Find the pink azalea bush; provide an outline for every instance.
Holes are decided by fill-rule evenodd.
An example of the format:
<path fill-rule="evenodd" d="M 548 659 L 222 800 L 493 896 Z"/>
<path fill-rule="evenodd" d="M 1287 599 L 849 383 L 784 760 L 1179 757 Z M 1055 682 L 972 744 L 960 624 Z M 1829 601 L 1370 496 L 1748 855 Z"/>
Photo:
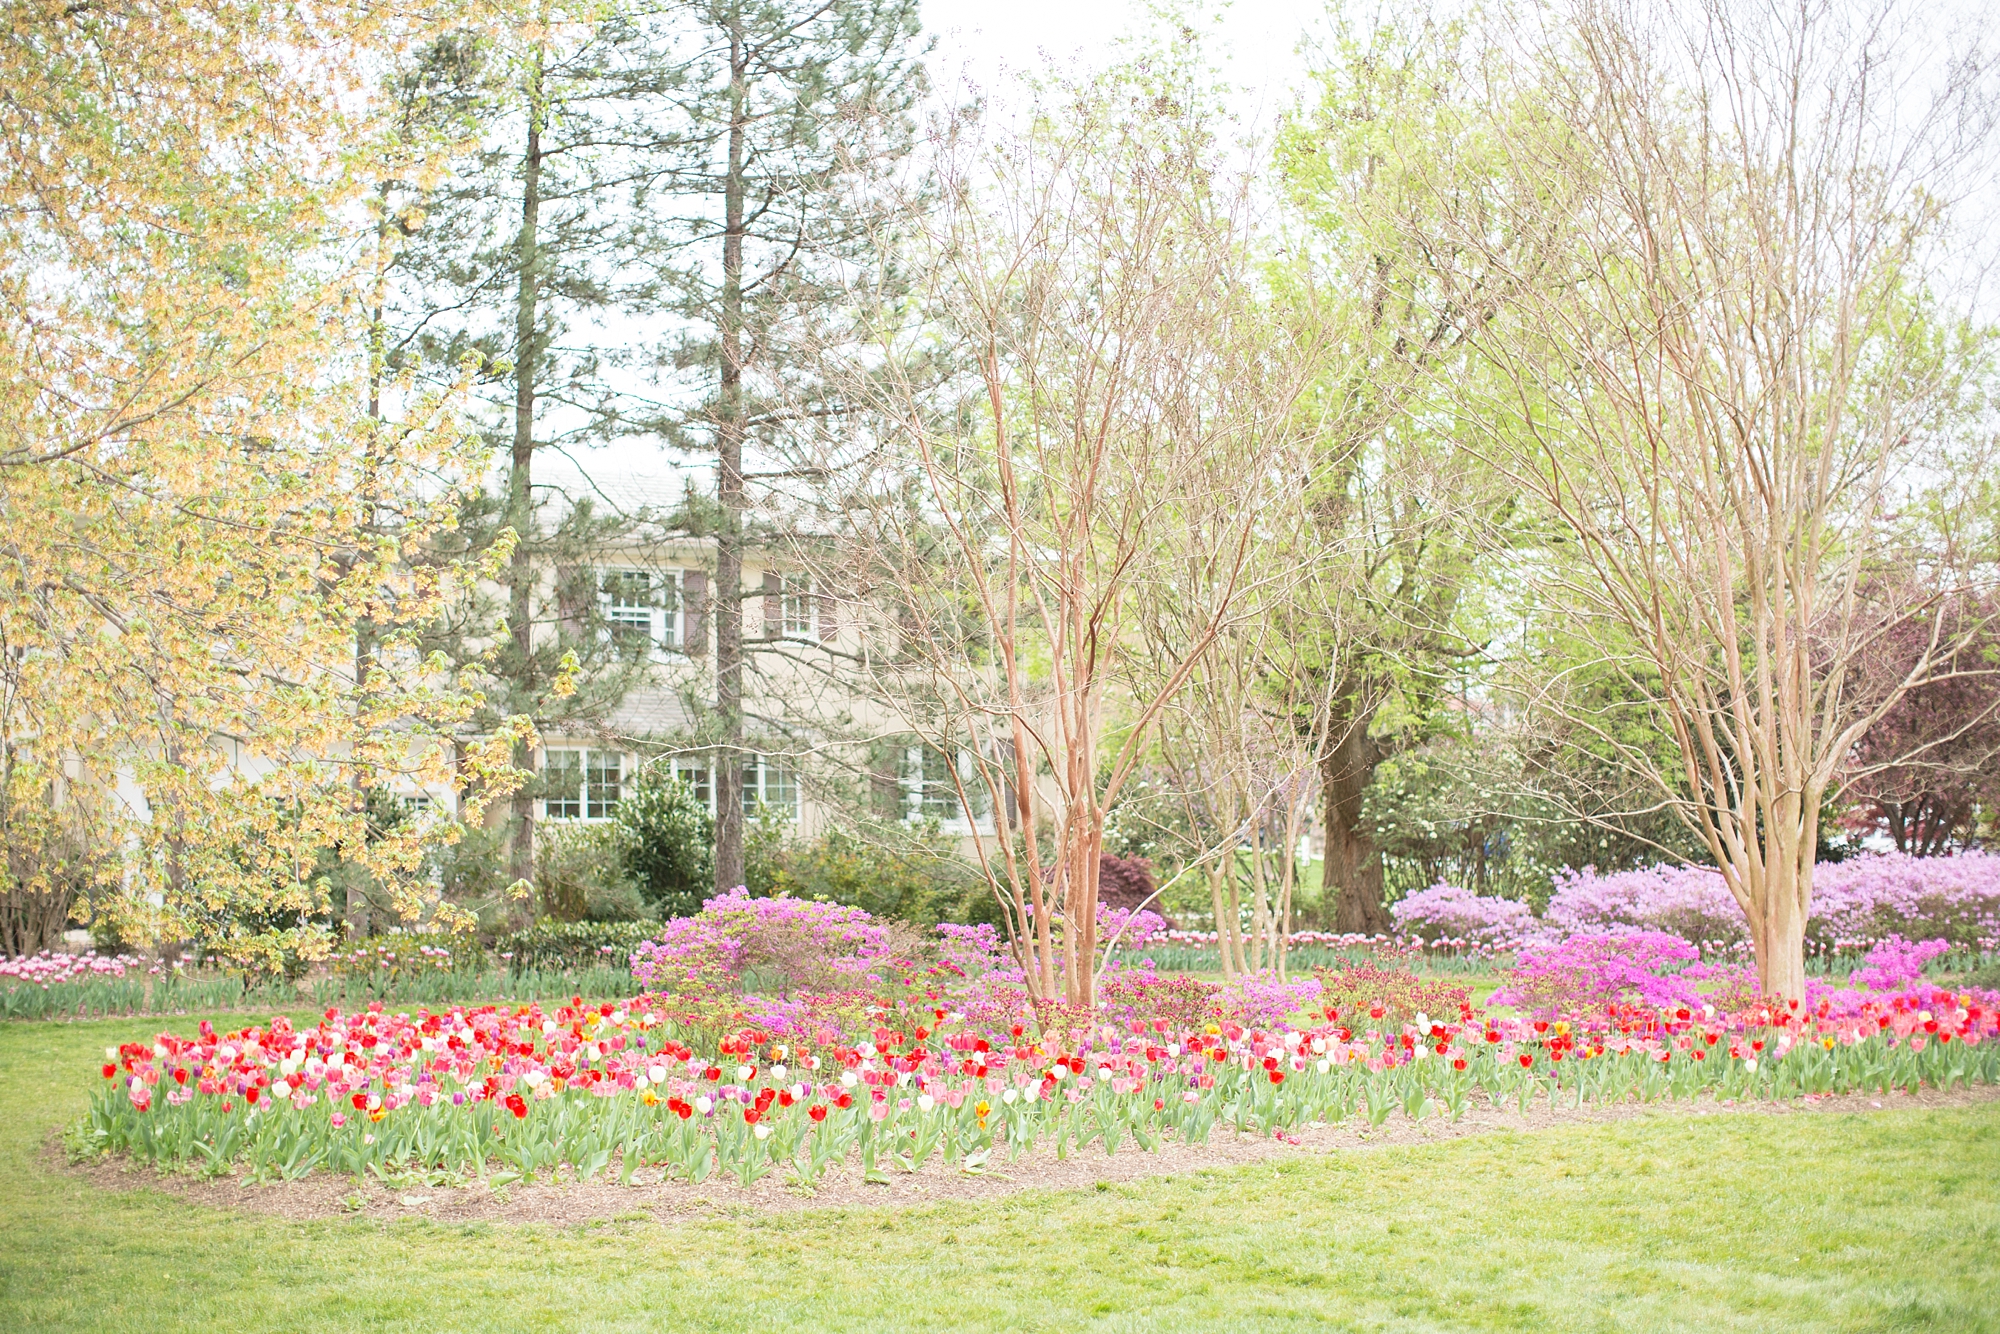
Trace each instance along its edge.
<path fill-rule="evenodd" d="M 1860 967 L 1849 975 L 1853 986 L 1879 992 L 1899 990 L 1923 980 L 1924 966 L 1950 949 L 1949 943 L 1941 939 L 1915 943 L 1893 935 L 1873 946 Z"/>
<path fill-rule="evenodd" d="M 1943 939 L 1956 946 L 1991 948 L 2000 943 L 2000 853 L 1968 852 L 1949 857 L 1918 858 L 1899 853 L 1866 854 L 1815 868 L 1807 938 L 1821 948 L 1851 947 L 1905 933 Z M 1745 919 L 1717 870 L 1700 867 L 1659 866 L 1601 876 L 1591 869 L 1559 873 L 1546 921 L 1565 932 L 1634 928 L 1667 932 L 1706 947 L 1746 942 Z"/>
<path fill-rule="evenodd" d="M 1544 925 L 1527 903 L 1495 896 L 1476 896 L 1471 891 L 1442 882 L 1398 901 L 1390 910 L 1400 934 L 1430 943 L 1457 942 L 1494 948 L 1510 948 L 1540 936 Z"/>
<path fill-rule="evenodd" d="M 1667 1008 L 1695 1003 L 1695 989 L 1682 972 L 1686 965 L 1699 961 L 1699 950 L 1679 936 L 1652 930 L 1573 935 L 1556 943 L 1524 949 L 1505 986 L 1493 994 L 1493 1003 L 1511 1005 L 1545 1018 L 1565 1014 L 1595 1014 L 1623 1004 Z"/>

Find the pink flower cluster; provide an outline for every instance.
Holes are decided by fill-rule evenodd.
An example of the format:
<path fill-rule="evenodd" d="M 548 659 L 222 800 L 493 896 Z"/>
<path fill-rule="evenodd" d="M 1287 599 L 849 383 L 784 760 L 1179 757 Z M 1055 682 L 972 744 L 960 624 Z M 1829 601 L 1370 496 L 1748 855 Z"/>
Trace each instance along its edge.
<path fill-rule="evenodd" d="M 0 978 L 43 987 L 56 984 L 102 977 L 124 978 L 128 973 L 159 974 L 164 966 L 160 962 L 127 954 L 103 955 L 94 953 L 72 954 L 43 951 L 37 954 L 8 958 L 0 957 Z"/>
<path fill-rule="evenodd" d="M 1538 938 L 1545 928 L 1528 904 L 1517 900 L 1473 894 L 1468 890 L 1442 882 L 1393 904 L 1390 910 L 1400 934 L 1434 944 L 1449 942 L 1459 947 L 1473 946 L 1507 950 Z"/>

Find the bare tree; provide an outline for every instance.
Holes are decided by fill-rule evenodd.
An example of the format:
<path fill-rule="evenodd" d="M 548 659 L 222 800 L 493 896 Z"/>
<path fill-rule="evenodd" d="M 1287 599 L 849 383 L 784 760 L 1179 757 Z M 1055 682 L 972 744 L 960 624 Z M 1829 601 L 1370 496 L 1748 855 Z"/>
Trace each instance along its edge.
<path fill-rule="evenodd" d="M 1091 1007 L 1096 991 L 1098 865 L 1108 810 L 1141 760 L 1151 731 L 1262 577 L 1252 566 L 1262 507 L 1280 481 L 1271 466 L 1313 372 L 1312 334 L 1292 338 L 1268 319 L 1261 301 L 1246 188 L 1225 178 L 1202 99 L 1184 78 L 1133 68 L 1044 94 L 1026 130 L 978 144 L 940 140 L 941 201 L 913 269 L 928 276 L 922 301 L 887 312 L 865 379 L 878 424 L 842 493 L 848 587 L 889 619 L 864 678 L 937 763 L 922 784 L 964 819 L 1034 999 Z M 1149 649 L 1133 622 L 1139 603 L 1169 596 L 1186 606 L 1182 639 Z"/>
<path fill-rule="evenodd" d="M 1748 919 L 1764 992 L 1785 999 L 1804 994 L 1803 943 L 1823 800 L 1872 722 L 1956 653 L 1950 613 L 1975 580 L 1973 556 L 1951 527 L 1923 521 L 1963 500 L 1962 434 L 1989 340 L 1949 307 L 1940 260 L 1950 195 L 1993 120 L 1989 65 L 1953 57 L 1929 97 L 1896 82 L 1917 30 L 1894 4 L 1863 12 L 1828 0 L 1750 8 L 1708 0 L 1665 10 L 1592 2 L 1567 11 L 1559 35 L 1515 34 L 1536 56 L 1517 65 L 1545 113 L 1502 126 L 1519 186 L 1501 215 L 1463 210 L 1434 243 L 1489 255 L 1494 237 L 1564 219 L 1566 257 L 1530 294 L 1520 326 L 1478 340 L 1503 388 L 1472 408 L 1489 423 L 1492 454 L 1554 520 L 1549 543 L 1524 570 L 1555 598 L 1550 605 L 1676 738 L 1669 761 L 1625 742 L 1609 719 L 1575 719 L 1658 787 L 1703 841 Z M 1919 644 L 1899 682 L 1863 695 L 1852 687 L 1866 663 L 1909 626 Z M 1915 594 L 1887 604 L 1867 595 L 1886 568 L 1922 570 Z"/>

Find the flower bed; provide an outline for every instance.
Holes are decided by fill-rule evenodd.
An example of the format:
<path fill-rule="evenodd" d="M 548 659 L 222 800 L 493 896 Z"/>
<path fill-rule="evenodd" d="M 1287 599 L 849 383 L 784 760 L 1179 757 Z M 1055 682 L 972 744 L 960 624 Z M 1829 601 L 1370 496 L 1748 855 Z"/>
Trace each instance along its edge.
<path fill-rule="evenodd" d="M 1462 1115 L 1474 1101 L 1598 1103 L 1703 1096 L 1738 1100 L 2000 1080 L 1994 997 L 1917 987 L 1879 996 L 1853 991 L 1806 1006 L 1741 1011 L 1617 1004 L 1561 1019 L 1486 1016 L 1472 1007 L 1397 1023 L 1336 1008 L 1257 1027 L 1226 1018 L 1177 1015 L 1102 1017 L 1035 1036 L 1031 1015 L 969 1014 L 940 993 L 876 998 L 853 1018 L 789 1039 L 749 1023 L 716 1032 L 715 1013 L 654 992 L 618 1004 L 460 1008 L 406 1013 L 329 1011 L 301 1032 L 282 1021 L 223 1034 L 212 1027 L 110 1049 L 81 1131 L 88 1144 L 166 1166 L 289 1178 L 317 1172 L 478 1176 L 496 1184 L 542 1176 L 633 1181 L 641 1171 L 699 1182 L 719 1173 L 747 1184 L 775 1170 L 809 1181 L 850 1161 L 866 1172 L 918 1167 L 936 1154 L 969 1168 L 1046 1145 L 1058 1153 L 1205 1140 L 1216 1128 L 1273 1135 L 1314 1121 Z"/>

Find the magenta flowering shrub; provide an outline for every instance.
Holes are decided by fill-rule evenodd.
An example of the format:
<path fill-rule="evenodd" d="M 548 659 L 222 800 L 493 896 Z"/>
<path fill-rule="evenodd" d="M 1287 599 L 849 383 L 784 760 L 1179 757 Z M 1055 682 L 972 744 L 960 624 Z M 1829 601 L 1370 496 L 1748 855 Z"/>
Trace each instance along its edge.
<path fill-rule="evenodd" d="M 1446 943 L 1508 948 L 1536 938 L 1544 927 L 1528 903 L 1499 897 L 1478 896 L 1463 888 L 1442 882 L 1396 902 L 1390 909 L 1400 935 L 1418 938 L 1430 944 Z"/>
<path fill-rule="evenodd" d="M 1875 944 L 1863 961 L 1863 965 L 1850 974 L 1851 985 L 1875 991 L 1899 990 L 1922 979 L 1925 964 L 1949 951 L 1950 943 L 1942 939 L 1914 943 L 1894 935 Z"/>
<path fill-rule="evenodd" d="M 634 977 L 644 988 L 705 995 L 729 989 L 747 972 L 757 970 L 780 996 L 802 989 L 836 990 L 870 977 L 871 970 L 891 962 L 888 931 L 858 907 L 786 897 L 753 897 L 741 889 L 707 900 L 699 914 L 667 921 L 656 939 L 641 943 L 630 958 Z"/>
<path fill-rule="evenodd" d="M 1115 943 L 1118 948 L 1125 949 L 1142 947 L 1155 939 L 1164 937 L 1167 930 L 1166 918 L 1149 909 L 1129 910 L 1124 908 L 1100 906 L 1098 914 L 1098 939 L 1106 944 Z"/>
<path fill-rule="evenodd" d="M 1700 959 L 1694 946 L 1678 936 L 1656 931 L 1627 931 L 1611 933 L 1573 935 L 1557 944 L 1523 949 L 1506 985 L 1492 995 L 1492 1003 L 1509 1004 L 1545 1017 L 1557 1014 L 1597 1014 L 1619 1004 L 1666 1008 L 1698 1004 L 1697 994 L 1684 968 Z"/>
<path fill-rule="evenodd" d="M 937 947 L 941 964 L 950 971 L 962 977 L 977 977 L 1001 967 L 1007 961 L 1007 949 L 996 926 L 989 924 L 965 925 L 941 922 L 936 929 L 942 943 Z"/>

